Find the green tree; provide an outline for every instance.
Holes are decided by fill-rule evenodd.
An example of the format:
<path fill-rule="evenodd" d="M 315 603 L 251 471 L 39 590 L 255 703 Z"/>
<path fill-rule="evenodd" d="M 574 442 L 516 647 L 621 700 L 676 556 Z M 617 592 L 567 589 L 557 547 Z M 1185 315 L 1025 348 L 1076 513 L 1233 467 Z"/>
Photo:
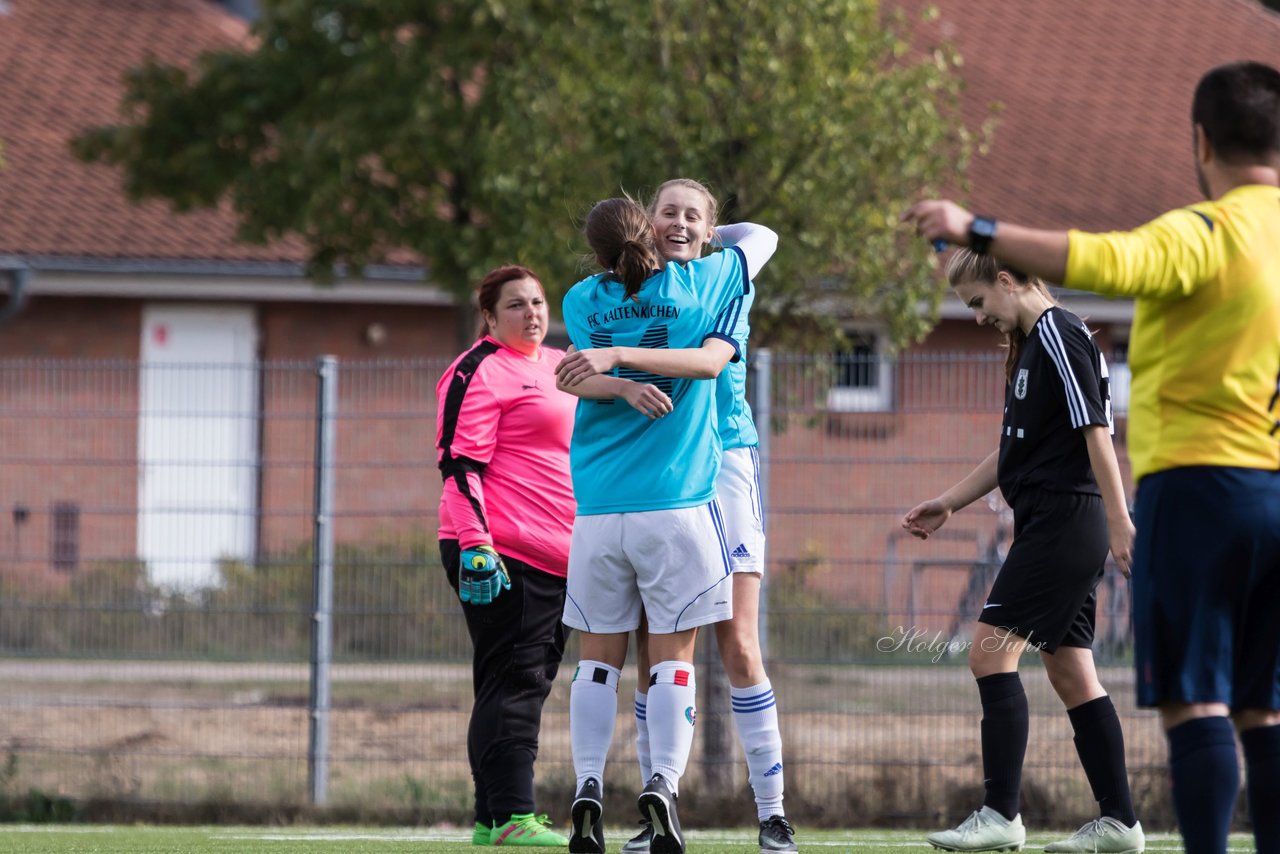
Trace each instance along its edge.
<path fill-rule="evenodd" d="M 781 236 L 778 253 L 763 274 L 753 338 L 804 350 L 825 348 L 843 317 L 878 317 L 898 344 L 919 338 L 934 322 L 918 305 L 935 306 L 940 295 L 931 248 L 899 225 L 898 216 L 924 189 L 963 188 L 966 167 L 979 138 L 959 120 L 959 58 L 944 46 L 926 53 L 910 47 L 909 21 L 874 0 L 657 0 L 642 4 L 618 4 L 610 30 L 618 34 L 624 66 L 644 69 L 610 94 L 611 122 L 622 125 L 628 113 L 641 118 L 639 135 L 617 134 L 618 173 L 639 185 L 679 174 L 704 180 L 722 199 L 721 221 L 758 221 L 772 226 Z"/>
<path fill-rule="evenodd" d="M 298 235 L 310 248 L 312 273 L 325 278 L 339 262 L 358 268 L 401 248 L 424 260 L 433 282 L 461 296 L 486 268 L 518 259 L 540 271 L 553 291 L 581 275 L 580 219 L 593 200 L 626 189 L 638 194 L 677 174 L 704 179 L 724 198 L 724 220 L 758 219 L 781 233 L 781 249 L 763 277 L 757 322 L 765 338 L 822 346 L 841 312 L 881 315 L 900 341 L 923 331 L 916 304 L 938 297 L 928 248 L 896 225 L 907 200 L 962 176 L 972 141 L 957 117 L 954 59 L 942 50 L 923 56 L 908 49 L 904 22 L 873 0 L 665 0 L 623 4 L 609 0 L 266 0 L 247 49 L 204 54 L 190 71 L 151 62 L 130 73 L 121 124 L 89 130 L 73 144 L 82 159 L 122 165 L 130 197 L 167 199 L 179 210 L 230 202 L 248 242 Z"/>
<path fill-rule="evenodd" d="M 256 244 L 295 234 L 307 242 L 311 275 L 328 280 L 339 263 L 358 270 L 396 250 L 410 250 L 430 268 L 431 281 L 460 296 L 490 267 L 519 260 L 549 275 L 549 283 L 571 277 L 575 263 L 568 250 L 574 225 L 568 201 L 596 193 L 588 171 L 592 159 L 558 129 L 557 71 L 540 46 L 540 29 L 556 20 L 555 5 L 541 0 L 442 2 L 431 0 L 267 0 L 254 27 L 254 45 L 246 49 L 205 53 L 190 70 L 149 61 L 129 72 L 120 124 L 90 129 L 72 143 L 81 159 L 121 164 L 129 197 L 168 199 L 179 212 L 229 201 L 239 219 L 239 237 Z"/>

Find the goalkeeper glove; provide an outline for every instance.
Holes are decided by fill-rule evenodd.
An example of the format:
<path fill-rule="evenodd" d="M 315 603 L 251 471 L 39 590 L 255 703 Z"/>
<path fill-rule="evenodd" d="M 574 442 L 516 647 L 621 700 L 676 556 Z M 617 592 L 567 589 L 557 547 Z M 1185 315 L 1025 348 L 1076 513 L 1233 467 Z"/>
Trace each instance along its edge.
<path fill-rule="evenodd" d="M 462 551 L 460 562 L 459 583 L 459 597 L 462 602 L 477 605 L 489 605 L 504 589 L 508 591 L 511 587 L 510 577 L 497 552 L 489 545 L 479 545 Z"/>

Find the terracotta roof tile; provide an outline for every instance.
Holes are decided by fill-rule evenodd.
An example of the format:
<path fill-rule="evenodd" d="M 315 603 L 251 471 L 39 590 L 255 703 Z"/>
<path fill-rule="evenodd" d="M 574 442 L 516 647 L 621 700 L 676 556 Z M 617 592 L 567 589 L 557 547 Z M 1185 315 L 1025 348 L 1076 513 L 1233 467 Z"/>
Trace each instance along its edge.
<path fill-rule="evenodd" d="M 246 24 L 207 0 L 7 0 L 7 14 L 0 14 L 0 126 L 5 168 L 0 170 L 0 253 L 117 258 L 300 261 L 306 256 L 299 242 L 287 241 L 264 248 L 236 243 L 234 218 L 225 210 L 176 215 L 162 202 L 131 204 L 123 197 L 121 176 L 112 167 L 83 165 L 70 155 L 66 142 L 80 129 L 117 120 L 124 71 L 147 57 L 178 64 L 190 63 L 200 52 L 243 44 L 248 32 Z"/>
<path fill-rule="evenodd" d="M 1195 81 L 1211 65 L 1252 57 L 1280 66 L 1280 17 L 1250 0 L 1017 0 L 969 0 L 940 4 L 940 18 L 917 29 L 922 44 L 951 39 L 964 57 L 965 116 L 976 127 L 994 102 L 1002 104 L 991 153 L 973 163 L 971 201 L 975 209 L 1037 225 L 1103 229 L 1130 226 L 1198 197 L 1190 157 L 1189 101 Z M 234 240 L 234 220 L 226 210 L 175 215 L 163 203 L 130 204 L 122 197 L 120 176 L 111 168 L 80 164 L 69 155 L 65 141 L 81 128 L 116 120 L 123 71 L 150 55 L 167 62 L 188 63 L 201 51 L 237 45 L 248 37 L 245 24 L 206 0 L 7 0 L 8 15 L 0 15 L 0 128 L 7 168 L 0 170 L 0 253 L 210 260 L 301 260 L 306 253 L 295 240 L 267 247 L 245 247 Z M 909 12 L 922 8 L 929 0 L 898 0 Z"/>
<path fill-rule="evenodd" d="M 962 107 L 970 127 L 977 127 L 993 102 L 1002 104 L 990 154 L 973 162 L 970 200 L 973 209 L 1031 225 L 1102 230 L 1132 227 L 1169 209 L 1199 200 L 1191 153 L 1190 102 L 1196 81 L 1207 69 L 1225 62 L 1252 58 L 1280 67 L 1280 17 L 1254 0 L 977 0 L 935 3 L 940 17 L 916 30 L 922 45 L 949 39 L 962 55 L 966 90 Z M 902 0 L 898 5 L 913 14 L 927 5 L 929 0 Z"/>

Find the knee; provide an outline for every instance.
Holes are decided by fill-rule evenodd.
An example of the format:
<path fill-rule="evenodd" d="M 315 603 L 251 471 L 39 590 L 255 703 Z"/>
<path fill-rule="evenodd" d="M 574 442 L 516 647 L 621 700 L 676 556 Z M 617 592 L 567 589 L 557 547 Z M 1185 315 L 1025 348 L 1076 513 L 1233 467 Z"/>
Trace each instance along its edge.
<path fill-rule="evenodd" d="M 731 630 L 717 633 L 717 642 L 722 662 L 731 684 L 745 686 L 758 683 L 764 679 L 763 660 L 759 645 L 754 636 Z"/>
<path fill-rule="evenodd" d="M 970 646 L 968 654 L 968 662 L 971 673 L 976 679 L 1006 671 L 1003 660 L 986 649 L 983 644 L 975 643 Z"/>
<path fill-rule="evenodd" d="M 1087 680 L 1077 673 L 1062 669 L 1046 668 L 1046 674 L 1051 686 L 1062 701 L 1069 707 L 1078 705 L 1077 699 L 1087 692 Z"/>

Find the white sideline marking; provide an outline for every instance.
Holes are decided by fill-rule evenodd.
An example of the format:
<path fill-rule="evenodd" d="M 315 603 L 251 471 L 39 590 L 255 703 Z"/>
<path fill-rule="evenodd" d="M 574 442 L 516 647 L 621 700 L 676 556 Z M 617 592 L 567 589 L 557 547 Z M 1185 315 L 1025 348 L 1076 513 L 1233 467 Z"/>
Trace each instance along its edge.
<path fill-rule="evenodd" d="M 408 842 L 442 842 L 465 843 L 470 842 L 470 832 L 455 828 L 371 831 L 367 830 L 336 831 L 319 829 L 313 830 L 301 829 L 285 832 L 272 831 L 254 832 L 242 828 L 223 830 L 216 828 L 203 828 L 214 838 L 238 841 L 285 842 L 304 841 L 353 841 L 399 843 Z M 847 839 L 801 840 L 804 847 L 843 848 L 851 851 L 868 846 L 899 848 L 929 848 L 927 842 L 898 839 L 867 838 Z M 112 825 L 58 825 L 16 824 L 0 827 L 0 837 L 8 833 L 111 834 L 122 828 Z M 750 831 L 692 830 L 685 834 L 692 839 L 710 842 L 739 842 L 746 844 L 755 841 Z M 1177 834 L 1148 834 L 1147 841 L 1165 844 L 1147 845 L 1147 851 L 1172 852 L 1183 850 Z M 1249 854 L 1255 849 L 1236 845 L 1225 849 L 1232 854 Z M 1024 845 L 1024 851 L 1042 850 L 1043 844 Z M 608 834 L 609 839 L 626 839 L 625 834 Z"/>
<path fill-rule="evenodd" d="M 366 831 L 335 832 L 318 830 L 313 832 L 304 830 L 291 832 L 235 833 L 213 833 L 217 838 L 238 841 L 282 842 L 311 841 L 339 842 L 350 841 L 399 843 L 410 842 L 449 842 L 464 843 L 470 841 L 470 833 L 453 830 L 390 831 L 381 833 Z M 859 838 L 846 840 L 803 840 L 804 847 L 843 848 L 849 850 L 872 846 L 895 848 L 930 848 L 927 842 L 890 839 Z M 747 832 L 704 830 L 692 830 L 685 833 L 690 839 L 711 842 L 753 842 Z M 1172 844 L 1146 846 L 1148 851 L 1174 852 L 1183 850 L 1177 837 L 1171 834 L 1152 835 L 1154 841 Z M 1233 854 L 1246 854 L 1255 850 L 1249 847 L 1228 847 L 1227 851 Z M 1043 844 L 1024 845 L 1024 850 L 1042 850 Z M 607 838 L 615 838 L 611 833 Z"/>
<path fill-rule="evenodd" d="M 107 833 L 114 832 L 117 828 L 113 826 L 79 825 L 74 826 L 63 825 L 17 824 L 15 825 L 0 825 L 0 835 L 10 832 L 23 833 L 78 833 L 82 834 L 93 833 Z"/>

